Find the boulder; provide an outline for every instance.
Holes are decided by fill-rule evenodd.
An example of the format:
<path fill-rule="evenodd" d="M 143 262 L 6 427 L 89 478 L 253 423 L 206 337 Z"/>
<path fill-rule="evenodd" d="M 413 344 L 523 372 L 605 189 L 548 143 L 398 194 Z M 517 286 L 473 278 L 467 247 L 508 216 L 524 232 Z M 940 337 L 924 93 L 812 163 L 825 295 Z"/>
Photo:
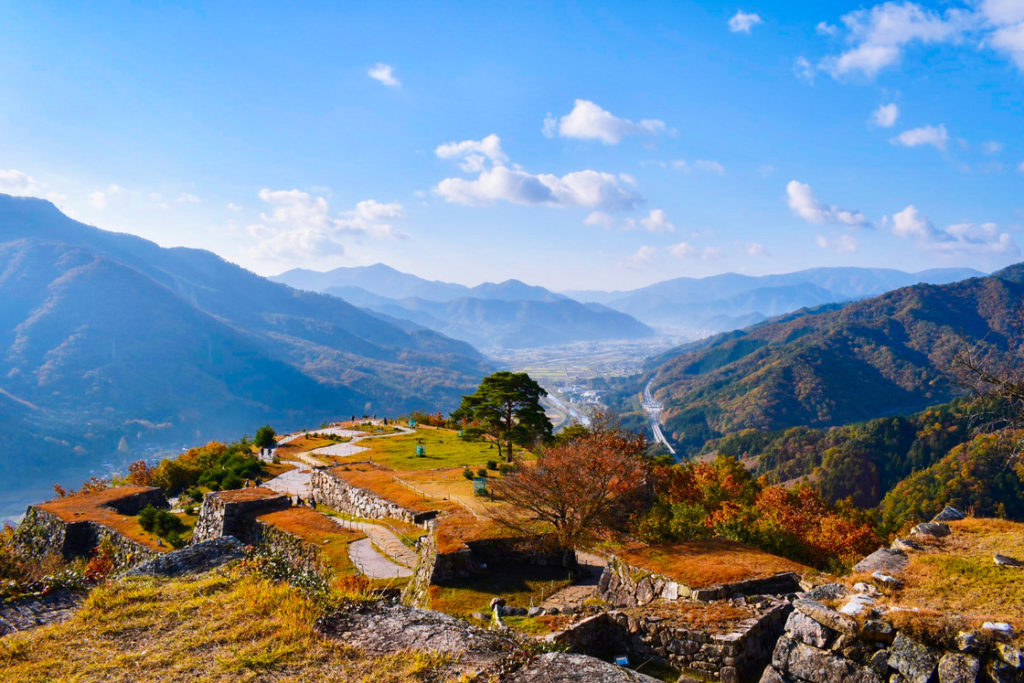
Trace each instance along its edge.
<path fill-rule="evenodd" d="M 800 611 L 794 610 L 790 615 L 785 625 L 785 630 L 789 636 L 803 643 L 819 648 L 826 648 L 833 640 L 835 633 L 830 629 Z"/>
<path fill-rule="evenodd" d="M 931 522 L 941 522 L 958 521 L 964 519 L 965 515 L 957 509 L 947 505 L 943 510 L 932 518 Z"/>
<path fill-rule="evenodd" d="M 904 585 L 903 581 L 893 576 L 878 571 L 872 572 L 872 579 L 876 581 L 886 588 L 895 590 L 900 588 Z"/>
<path fill-rule="evenodd" d="M 994 561 L 996 565 L 1007 567 L 1016 568 L 1024 567 L 1024 562 L 1014 558 L 996 553 L 994 556 Z"/>
<path fill-rule="evenodd" d="M 527 615 L 531 617 L 535 617 L 543 615 L 546 611 L 540 607 L 532 607 L 528 609 Z"/>
<path fill-rule="evenodd" d="M 803 598 L 794 601 L 793 605 L 795 609 L 822 625 L 844 634 L 855 635 L 857 631 L 857 623 L 850 617 L 840 613 L 816 601 Z"/>
<path fill-rule="evenodd" d="M 900 632 L 896 637 L 890 649 L 889 666 L 897 671 L 910 683 L 928 683 L 936 670 L 939 658 L 939 654 L 936 650 L 911 639 Z"/>
<path fill-rule="evenodd" d="M 837 583 L 829 583 L 817 586 L 808 591 L 804 597 L 808 599 L 817 601 L 830 600 L 838 600 L 844 598 L 850 592 L 845 585 Z"/>
<path fill-rule="evenodd" d="M 875 603 L 875 599 L 869 595 L 863 594 L 855 594 L 839 609 L 840 613 L 852 616 L 857 616 L 868 613 L 871 611 Z"/>
<path fill-rule="evenodd" d="M 866 621 L 861 631 L 861 638 L 870 642 L 879 642 L 887 644 L 892 643 L 895 637 L 895 630 L 892 625 L 884 621 L 875 619 Z"/>
<path fill-rule="evenodd" d="M 975 652 L 979 650 L 981 646 L 981 643 L 976 633 L 968 631 L 960 631 L 956 637 L 956 646 L 959 651 L 964 652 Z"/>
<path fill-rule="evenodd" d="M 913 529 L 911 535 L 915 535 L 939 538 L 947 536 L 951 534 L 951 530 L 948 524 L 941 522 L 927 522 L 916 525 Z"/>
<path fill-rule="evenodd" d="M 892 575 L 902 574 L 910 560 L 904 551 L 880 548 L 857 563 L 853 568 L 854 573 L 871 573 L 877 571 Z"/>
<path fill-rule="evenodd" d="M 1012 625 L 1002 622 L 984 622 L 982 626 L 982 630 L 999 639 L 1012 639 L 1015 635 L 1015 630 Z"/>
<path fill-rule="evenodd" d="M 242 558 L 244 554 L 244 546 L 232 536 L 222 536 L 169 552 L 136 566 L 127 572 L 128 576 L 139 576 L 143 575 L 169 577 L 175 577 L 187 574 L 201 573 Z"/>
<path fill-rule="evenodd" d="M 997 660 L 990 660 L 985 665 L 984 670 L 988 680 L 994 683 L 1020 683 L 1021 679 L 1020 671 L 1015 669 L 1007 664 Z"/>
<path fill-rule="evenodd" d="M 977 657 L 971 655 L 951 652 L 942 656 L 938 665 L 938 677 L 939 683 L 975 683 L 980 669 L 980 663 Z"/>
<path fill-rule="evenodd" d="M 918 551 L 923 550 L 924 546 L 910 538 L 896 538 L 891 546 L 894 549 L 906 552 L 911 551 Z"/>
<path fill-rule="evenodd" d="M 773 655 L 772 666 L 785 675 L 814 683 L 884 683 L 883 677 L 872 667 L 859 665 L 849 659 L 794 641 L 779 648 L 783 640 L 790 640 L 783 636 Z"/>
<path fill-rule="evenodd" d="M 998 643 L 996 646 L 996 651 L 1000 659 L 1015 669 L 1019 670 L 1024 669 L 1024 656 L 1019 648 L 1013 646 L 1007 643 Z"/>
<path fill-rule="evenodd" d="M 504 680 L 516 683 L 578 683 L 582 681 L 598 683 L 657 683 L 657 679 L 652 678 L 643 674 L 584 655 L 552 652 L 541 655 Z"/>

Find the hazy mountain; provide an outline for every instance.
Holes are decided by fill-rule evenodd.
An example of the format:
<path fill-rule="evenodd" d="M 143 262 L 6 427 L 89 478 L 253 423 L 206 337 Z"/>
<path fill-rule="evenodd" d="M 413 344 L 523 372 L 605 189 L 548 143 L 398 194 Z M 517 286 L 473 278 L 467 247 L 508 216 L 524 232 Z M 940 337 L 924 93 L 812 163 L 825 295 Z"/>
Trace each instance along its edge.
<path fill-rule="evenodd" d="M 630 291 L 601 292 L 590 290 L 564 292 L 569 296 L 584 301 L 594 301 L 631 315 L 652 326 L 676 329 L 693 334 L 698 334 L 735 329 L 738 322 L 770 317 L 786 312 L 832 302 L 843 302 L 877 295 L 894 289 L 919 283 L 943 284 L 985 274 L 968 268 L 936 269 L 913 273 L 890 269 L 845 267 L 841 268 L 817 268 L 792 273 L 763 276 L 751 276 L 729 273 L 703 278 L 675 278 Z"/>
<path fill-rule="evenodd" d="M 281 274 L 273 279 L 293 286 L 309 288 L 342 298 L 350 303 L 390 317 L 392 322 L 403 320 L 482 347 L 526 348 L 586 341 L 639 338 L 654 335 L 653 330 L 627 314 L 600 305 L 582 304 L 563 295 L 513 279 L 498 283 L 486 283 L 470 288 L 459 285 L 428 281 L 378 264 L 370 267 L 340 268 L 324 273 L 298 269 Z M 327 282 L 344 283 L 324 286 Z M 416 296 L 407 292 L 423 292 Z"/>
<path fill-rule="evenodd" d="M 379 263 L 371 266 L 349 267 L 341 267 L 324 272 L 298 268 L 287 271 L 268 279 L 299 289 L 317 292 L 324 292 L 331 288 L 356 286 L 371 293 L 390 298 L 418 297 L 438 301 L 446 301 L 469 295 L 470 288 L 463 285 L 423 279 L 413 275 L 401 272 L 386 265 Z"/>
<path fill-rule="evenodd" d="M 430 301 L 418 298 L 390 299 L 373 294 L 357 287 L 329 288 L 328 293 L 339 296 L 354 304 L 393 318 L 402 319 L 468 342 L 480 348 L 502 347 L 507 348 L 525 348 L 585 341 L 638 338 L 652 336 L 653 330 L 627 315 L 596 304 L 583 304 L 563 297 L 553 300 L 524 300 L 512 301 L 467 297 L 445 302 Z"/>
<path fill-rule="evenodd" d="M 7 514 L 14 486 L 30 488 L 43 476 L 45 486 L 119 457 L 114 450 L 122 438 L 136 455 L 145 447 L 238 436 L 268 421 L 282 428 L 318 423 L 329 416 L 368 412 L 397 413 L 413 408 L 440 409 L 451 407 L 489 368 L 473 347 L 425 329 L 406 329 L 334 297 L 299 291 L 263 279 L 208 252 L 189 249 L 164 249 L 139 237 L 102 231 L 68 219 L 47 201 L 0 196 L 0 432 L 19 437 L 18 448 L 6 450 L 0 462 L 0 508 Z"/>
<path fill-rule="evenodd" d="M 975 344 L 1007 367 L 1019 367 L 1024 360 L 1024 344 L 1019 327 L 1024 299 L 1024 264 L 988 276 L 944 285 L 916 285 L 840 307 L 833 305 L 781 317 L 740 331 L 732 332 L 674 349 L 651 361 L 645 380 L 652 379 L 655 396 L 665 404 L 666 425 L 673 438 L 689 447 L 698 447 L 708 438 L 746 428 L 776 429 L 797 425 L 828 426 L 892 414 L 907 414 L 950 399 L 962 391 L 954 378 L 952 359 L 965 343 Z"/>

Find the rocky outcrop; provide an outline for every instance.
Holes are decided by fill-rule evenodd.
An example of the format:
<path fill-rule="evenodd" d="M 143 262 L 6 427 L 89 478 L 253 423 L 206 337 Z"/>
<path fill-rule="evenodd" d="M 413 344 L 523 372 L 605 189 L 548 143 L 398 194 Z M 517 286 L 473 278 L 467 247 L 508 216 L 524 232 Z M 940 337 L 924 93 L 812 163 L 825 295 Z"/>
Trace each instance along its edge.
<path fill-rule="evenodd" d="M 799 576 L 791 571 L 767 577 L 732 583 L 703 587 L 691 587 L 667 577 L 625 563 L 613 556 L 609 560 L 599 582 L 598 595 L 609 604 L 621 607 L 644 605 L 656 599 L 672 600 L 687 599 L 702 601 L 722 600 L 736 597 L 758 595 L 780 595 L 794 593 L 800 590 Z"/>
<path fill-rule="evenodd" d="M 65 620 L 71 617 L 81 605 L 82 599 L 79 595 L 65 590 L 59 590 L 44 596 L 27 598 L 0 605 L 0 637 L 13 632 L 26 630 Z"/>
<path fill-rule="evenodd" d="M 291 500 L 289 496 L 264 488 L 251 488 L 227 491 L 209 492 L 205 494 L 199 517 L 191 541 L 196 544 L 224 536 L 232 536 L 245 543 L 258 542 L 259 536 L 255 521 L 256 516 L 291 507 Z"/>
<path fill-rule="evenodd" d="M 234 538 L 228 536 L 205 541 L 170 552 L 143 563 L 125 573 L 129 576 L 149 576 L 176 577 L 188 574 L 201 573 L 240 559 L 244 556 L 244 546 Z"/>
<path fill-rule="evenodd" d="M 772 654 L 771 663 L 762 676 L 761 683 L 830 683 L 834 682 L 875 683 L 972 683 L 981 679 L 982 672 L 993 681 L 1024 681 L 1024 663 L 1013 657 L 1018 651 L 1007 642 L 999 642 L 987 649 L 982 646 L 983 641 L 973 634 L 961 633 L 957 650 L 941 650 L 899 630 L 879 616 L 857 621 L 819 602 L 805 598 L 794 602 L 795 609 L 786 622 L 784 635 L 779 639 Z M 1009 656 L 1001 655 L 1004 650 L 1011 651 Z"/>
<path fill-rule="evenodd" d="M 903 550 L 886 548 L 880 548 L 863 559 L 853 567 L 853 573 L 866 573 L 881 572 L 891 575 L 898 575 L 904 572 L 909 563 L 909 557 Z"/>
<path fill-rule="evenodd" d="M 584 655 L 553 652 L 541 655 L 503 680 L 515 683 L 594 683 L 655 683 L 657 679 Z"/>

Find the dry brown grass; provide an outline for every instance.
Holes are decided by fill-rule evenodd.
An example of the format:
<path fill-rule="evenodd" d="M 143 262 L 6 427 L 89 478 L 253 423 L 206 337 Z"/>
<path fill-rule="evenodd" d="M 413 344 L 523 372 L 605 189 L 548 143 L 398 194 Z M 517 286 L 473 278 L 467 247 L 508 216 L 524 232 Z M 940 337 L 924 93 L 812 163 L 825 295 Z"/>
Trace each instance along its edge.
<path fill-rule="evenodd" d="M 101 524 L 131 539 L 152 550 L 159 552 L 166 552 L 173 549 L 166 545 L 158 545 L 159 538 L 156 534 L 143 530 L 134 516 L 125 516 L 106 506 L 110 503 L 147 490 L 150 487 L 136 486 L 126 486 L 107 489 L 93 493 L 75 494 L 43 503 L 36 507 L 57 516 L 66 522 L 92 522 Z"/>
<path fill-rule="evenodd" d="M 673 626 L 693 630 L 698 630 L 715 633 L 726 633 L 734 630 L 740 622 L 755 615 L 754 611 L 748 608 L 734 606 L 727 602 L 719 601 L 710 603 L 683 601 L 666 602 L 657 601 L 647 606 L 627 609 L 626 613 L 640 619 L 649 616 L 661 618 Z"/>
<path fill-rule="evenodd" d="M 357 572 L 348 555 L 349 544 L 365 536 L 361 531 L 346 529 L 319 512 L 305 507 L 294 507 L 262 515 L 256 519 L 299 537 L 316 547 L 319 555 L 330 567 L 336 575 L 350 575 Z"/>
<path fill-rule="evenodd" d="M 1024 570 L 997 566 L 992 559 L 995 552 L 1024 560 L 1024 524 L 996 519 L 969 518 L 958 522 L 950 522 L 953 534 L 928 544 L 924 551 L 909 553 L 910 562 L 903 576 L 906 587 L 885 599 L 892 606 L 918 609 L 917 613 L 903 613 L 898 616 L 920 630 L 930 630 L 940 638 L 955 620 L 953 627 L 976 627 L 985 621 L 1000 621 L 1013 624 L 1018 633 L 1024 633 Z"/>
<path fill-rule="evenodd" d="M 323 680 L 388 682 L 422 680 L 447 660 L 440 655 L 404 652 L 381 657 L 367 654 L 321 635 L 313 628 L 321 608 L 291 587 L 235 572 L 228 574 L 208 574 L 196 578 L 160 581 L 146 578 L 123 580 L 92 592 L 84 606 L 70 621 L 12 635 L 0 640 L 0 666 L 3 681 L 179 681 Z"/>
<path fill-rule="evenodd" d="M 267 488 L 259 487 L 252 487 L 218 492 L 216 495 L 224 501 L 231 503 L 246 502 L 263 499 L 268 499 L 276 497 L 281 497 L 283 494 Z"/>
<path fill-rule="evenodd" d="M 722 539 L 708 539 L 654 546 L 636 545 L 616 551 L 619 558 L 627 564 L 671 578 L 692 588 L 701 588 L 772 576 L 780 573 L 792 571 L 802 574 L 812 570 L 800 564 L 736 542 Z"/>

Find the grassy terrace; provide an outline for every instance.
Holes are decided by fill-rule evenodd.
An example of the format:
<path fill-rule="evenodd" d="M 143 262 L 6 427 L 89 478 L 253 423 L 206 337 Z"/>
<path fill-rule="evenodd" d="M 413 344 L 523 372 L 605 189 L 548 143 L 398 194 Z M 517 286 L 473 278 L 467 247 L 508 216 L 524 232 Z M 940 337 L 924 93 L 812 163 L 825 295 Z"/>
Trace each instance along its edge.
<path fill-rule="evenodd" d="M 430 608 L 464 618 L 469 618 L 474 611 L 488 614 L 491 599 L 498 595 L 506 599 L 508 606 L 527 607 L 540 604 L 545 597 L 570 584 L 565 568 L 524 564 L 506 566 L 488 574 L 461 579 L 456 582 L 433 585 L 429 588 Z"/>
<path fill-rule="evenodd" d="M 369 449 L 355 457 L 361 460 L 367 459 L 395 470 L 410 471 L 433 469 L 470 467 L 474 470 L 485 465 L 490 460 L 499 461 L 496 447 L 488 441 L 472 442 L 460 440 L 456 431 L 438 428 L 419 427 L 415 433 L 361 441 L 358 445 Z M 421 457 L 415 454 L 417 445 L 424 445 L 427 454 Z M 519 451 L 523 457 L 530 457 L 526 451 Z"/>
<path fill-rule="evenodd" d="M 382 657 L 371 655 L 319 634 L 313 627 L 322 610 L 295 589 L 234 571 L 227 574 L 213 573 L 194 578 L 160 581 L 146 578 L 122 580 L 93 590 L 82 609 L 66 622 L 8 636 L 0 640 L 0 668 L 5 682 L 59 680 L 152 681 L 323 680 L 393 682 L 423 679 L 443 657 L 404 652 Z"/>
<path fill-rule="evenodd" d="M 702 588 L 760 578 L 765 578 L 781 573 L 791 571 L 803 574 L 812 571 L 807 567 L 800 564 L 733 541 L 721 539 L 709 539 L 654 546 L 630 546 L 613 551 L 623 562 L 673 579 L 691 588 Z"/>
<path fill-rule="evenodd" d="M 295 507 L 262 515 L 256 519 L 303 539 L 316 547 L 318 554 L 337 576 L 355 575 L 357 572 L 348 555 L 348 545 L 364 536 L 363 532 L 344 528 L 320 513 L 305 507 Z"/>
<path fill-rule="evenodd" d="M 36 506 L 41 509 L 57 516 L 66 522 L 80 522 L 87 521 L 101 524 L 127 537 L 156 552 L 166 552 L 173 549 L 166 544 L 162 546 L 158 545 L 158 535 L 142 529 L 136 516 L 123 515 L 104 505 L 143 491 L 149 487 L 126 486 L 107 489 L 99 492 L 83 494 L 75 494 L 47 502 Z M 187 523 L 191 518 L 184 515 L 178 515 Z"/>
<path fill-rule="evenodd" d="M 909 552 L 911 561 L 904 575 L 905 588 L 886 598 L 890 605 L 919 608 L 918 614 L 907 613 L 906 618 L 916 620 L 921 628 L 928 630 L 945 629 L 952 615 L 965 626 L 977 628 L 983 621 L 1000 621 L 1012 624 L 1020 635 L 1018 641 L 1024 641 L 1024 570 L 997 566 L 992 557 L 997 553 L 1024 560 L 1024 524 L 996 519 L 969 518 L 958 522 L 951 522 L 952 535 L 931 542 L 923 552 Z"/>

